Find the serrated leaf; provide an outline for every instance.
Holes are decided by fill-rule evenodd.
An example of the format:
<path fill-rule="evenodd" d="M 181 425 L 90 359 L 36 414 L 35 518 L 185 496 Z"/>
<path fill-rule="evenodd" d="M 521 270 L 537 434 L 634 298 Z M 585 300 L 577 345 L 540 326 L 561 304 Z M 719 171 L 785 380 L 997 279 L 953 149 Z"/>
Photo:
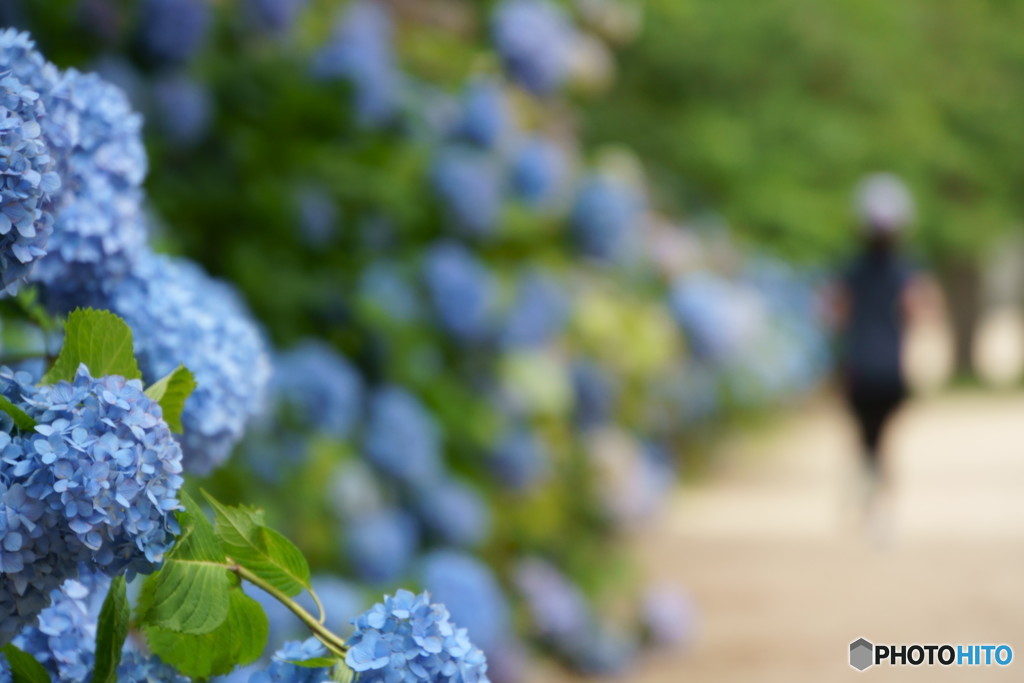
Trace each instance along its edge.
<path fill-rule="evenodd" d="M 0 651 L 6 658 L 11 671 L 13 683 L 51 683 L 50 676 L 44 667 L 34 658 L 8 642 Z"/>
<path fill-rule="evenodd" d="M 92 683 L 117 683 L 117 669 L 120 663 L 122 651 L 129 629 L 130 607 L 127 595 L 125 577 L 119 576 L 112 581 L 99 615 L 96 639 L 96 652 Z"/>
<path fill-rule="evenodd" d="M 229 591 L 228 596 L 230 608 L 227 617 L 219 627 L 205 634 L 181 634 L 155 626 L 144 627 L 148 643 L 152 651 L 181 672 L 194 678 L 205 678 L 229 673 L 235 666 L 248 664 L 257 660 L 265 649 L 268 635 L 268 620 L 259 604 L 244 594 L 238 587 Z"/>
<path fill-rule="evenodd" d="M 181 419 L 186 400 L 196 387 L 196 382 L 192 373 L 181 364 L 176 369 L 150 386 L 145 391 L 146 395 L 160 404 L 163 413 L 163 417 L 173 432 L 181 433 L 183 429 Z"/>
<path fill-rule="evenodd" d="M 0 409 L 11 417 L 17 427 L 23 431 L 30 431 L 34 429 L 37 423 L 34 419 L 4 396 L 0 395 Z"/>
<path fill-rule="evenodd" d="M 261 512 L 244 506 L 230 507 L 222 504 L 204 491 L 203 493 L 215 512 L 215 530 L 228 556 L 288 596 L 295 596 L 303 590 L 311 590 L 310 572 L 307 560 L 299 549 L 283 535 L 264 525 Z"/>
<path fill-rule="evenodd" d="M 227 617 L 229 608 L 228 591 L 236 582 L 226 564 L 224 549 L 214 533 L 213 526 L 190 496 L 182 490 L 178 497 L 186 509 L 177 516 L 183 532 L 167 555 L 162 568 L 147 579 L 144 585 L 137 610 L 138 619 L 141 624 L 155 626 L 179 633 L 198 634 L 208 633 L 219 627 Z"/>
<path fill-rule="evenodd" d="M 42 384 L 51 384 L 61 381 L 72 381 L 80 364 L 85 364 L 93 376 L 119 375 L 129 379 L 140 379 L 141 375 L 134 355 L 131 329 L 123 320 L 111 312 L 91 309 L 76 309 L 68 317 L 65 327 L 64 344 L 54 365 L 42 379 Z"/>

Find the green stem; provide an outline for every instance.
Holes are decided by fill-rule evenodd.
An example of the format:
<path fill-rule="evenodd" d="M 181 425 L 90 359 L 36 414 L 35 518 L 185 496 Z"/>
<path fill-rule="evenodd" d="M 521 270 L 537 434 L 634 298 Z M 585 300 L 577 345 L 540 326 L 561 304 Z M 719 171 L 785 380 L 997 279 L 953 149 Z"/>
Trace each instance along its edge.
<path fill-rule="evenodd" d="M 230 564 L 227 568 L 236 573 L 240 578 L 250 582 L 266 592 L 279 601 L 299 618 L 313 634 L 318 639 L 332 652 L 343 659 L 349 647 L 344 640 L 333 633 L 319 620 L 310 614 L 287 595 L 252 572 L 229 559 Z M 323 616 L 323 609 L 317 599 L 318 606 Z"/>

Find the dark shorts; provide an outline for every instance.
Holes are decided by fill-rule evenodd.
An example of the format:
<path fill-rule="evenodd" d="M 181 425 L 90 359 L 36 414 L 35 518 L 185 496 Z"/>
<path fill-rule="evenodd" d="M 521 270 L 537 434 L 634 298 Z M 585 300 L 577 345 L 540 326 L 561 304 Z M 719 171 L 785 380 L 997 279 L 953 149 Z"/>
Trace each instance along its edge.
<path fill-rule="evenodd" d="M 848 386 L 846 394 L 847 401 L 855 418 L 866 457 L 872 465 L 876 464 L 880 445 L 887 425 L 906 398 L 907 392 L 902 383 L 893 383 L 868 386 Z"/>

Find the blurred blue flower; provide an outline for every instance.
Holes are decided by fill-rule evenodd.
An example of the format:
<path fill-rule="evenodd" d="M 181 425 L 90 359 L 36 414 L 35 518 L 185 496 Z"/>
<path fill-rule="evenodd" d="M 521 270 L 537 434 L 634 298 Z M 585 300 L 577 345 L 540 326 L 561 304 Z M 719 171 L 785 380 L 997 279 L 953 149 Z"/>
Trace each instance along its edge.
<path fill-rule="evenodd" d="M 203 48 L 211 23 L 211 10 L 208 0 L 143 0 L 139 16 L 138 34 L 140 46 L 148 59 L 158 66 L 178 66 L 188 61 Z"/>
<path fill-rule="evenodd" d="M 512 636 L 509 608 L 506 598 L 491 569 L 472 555 L 462 552 L 447 550 L 438 550 L 425 555 L 421 561 L 419 573 L 423 587 L 429 591 L 433 599 L 447 608 L 454 623 L 460 627 L 466 628 L 472 641 L 486 653 L 498 648 Z"/>
<path fill-rule="evenodd" d="M 584 637 L 567 646 L 564 653 L 569 659 L 570 664 L 578 671 L 586 675 L 601 676 L 621 675 L 632 665 L 639 651 L 636 637 L 618 626 L 610 623 L 599 622 L 592 625 Z"/>
<path fill-rule="evenodd" d="M 442 242 L 434 245 L 425 253 L 424 274 L 434 311 L 443 329 L 458 341 L 465 344 L 482 342 L 491 332 L 496 293 L 491 274 L 466 248 L 456 242 Z"/>
<path fill-rule="evenodd" d="M 565 15 L 558 6 L 548 0 L 503 0 L 496 8 L 492 23 L 494 43 L 510 76 L 526 89 L 538 95 L 549 95 L 560 87 L 568 75 L 575 32 Z"/>
<path fill-rule="evenodd" d="M 53 94 L 58 85 L 58 72 L 34 48 L 34 44 L 28 34 L 8 29 L 0 31 L 0 288 L 5 295 L 15 295 L 37 261 L 46 254 L 45 246 L 53 228 L 53 203 L 62 184 L 58 172 L 66 147 L 58 144 L 66 139 L 67 133 L 48 125 L 48 110 L 53 108 Z"/>
<path fill-rule="evenodd" d="M 298 16 L 307 4 L 309 0 L 245 0 L 243 11 L 250 24 L 257 30 L 261 32 L 276 35 L 284 35 L 290 32 Z"/>
<path fill-rule="evenodd" d="M 485 656 L 470 640 L 465 629 L 456 627 L 449 619 L 448 611 L 442 605 L 430 604 L 429 594 L 416 595 L 400 589 L 394 597 L 386 596 L 383 604 L 378 604 L 355 620 L 356 630 L 348 642 L 350 647 L 345 663 L 356 672 L 361 683 L 390 683 L 394 681 L 448 681 L 452 683 L 485 683 L 487 667 Z"/>
<path fill-rule="evenodd" d="M 645 592 L 641 605 L 641 616 L 644 627 L 649 637 L 654 644 L 667 647 L 674 647 L 685 645 L 694 635 L 695 608 L 692 598 L 674 587 L 665 585 L 653 585 Z"/>
<path fill-rule="evenodd" d="M 474 489 L 454 479 L 444 479 L 419 488 L 416 501 L 416 510 L 426 529 L 446 544 L 463 547 L 476 547 L 485 540 L 490 531 L 490 512 L 486 503 Z"/>
<path fill-rule="evenodd" d="M 362 381 L 356 369 L 339 353 L 323 342 L 309 339 L 278 355 L 275 361 L 271 390 L 275 403 L 299 424 L 338 439 L 347 438 L 361 411 Z"/>
<path fill-rule="evenodd" d="M 162 661 L 158 656 L 143 653 L 133 647 L 130 640 L 126 646 L 117 670 L 117 683 L 190 683 L 191 679 L 180 674 L 171 666 Z"/>
<path fill-rule="evenodd" d="M 47 246 L 47 256 L 42 259 L 33 273 L 33 279 L 42 285 L 47 307 L 64 313 L 87 303 L 96 295 L 110 292 L 129 271 L 143 250 L 147 236 L 142 207 L 143 198 L 141 186 L 148 164 L 141 136 L 142 118 L 132 108 L 124 92 L 94 74 L 83 74 L 71 69 L 63 76 L 60 87 L 64 97 L 52 107 L 51 122 L 68 131 L 69 155 L 64 169 L 63 190 L 58 203 L 54 230 Z"/>
<path fill-rule="evenodd" d="M 445 147 L 439 154 L 432 169 L 433 185 L 445 208 L 449 218 L 461 231 L 471 235 L 484 235 L 492 233 L 496 229 L 500 213 L 502 194 L 502 180 L 499 166 L 494 159 L 485 153 L 459 147 Z"/>
<path fill-rule="evenodd" d="M 430 414 L 417 398 L 404 389 L 396 386 L 386 386 L 375 391 L 370 398 L 369 417 L 364 433 L 363 447 L 367 459 L 383 472 L 397 480 L 411 486 L 428 486 L 439 478 L 441 471 L 441 441 L 437 425 Z"/>
<path fill-rule="evenodd" d="M 709 272 L 691 272 L 678 277 L 672 285 L 669 302 L 676 321 L 683 330 L 692 349 L 697 357 L 716 363 L 725 363 L 741 354 L 746 344 L 759 326 L 763 312 L 757 299 L 749 290 L 716 274 Z"/>
<path fill-rule="evenodd" d="M 152 82 L 152 93 L 151 108 L 154 121 L 168 144 L 172 146 L 191 146 L 201 141 L 209 129 L 213 118 L 213 102 L 209 91 L 205 85 L 184 73 L 175 72 L 161 75 Z"/>
<path fill-rule="evenodd" d="M 490 468 L 504 485 L 513 490 L 522 491 L 530 489 L 546 477 L 550 472 L 547 449 L 534 433 L 525 428 L 519 427 L 510 431 L 498 442 L 489 460 Z"/>
<path fill-rule="evenodd" d="M 561 332 L 565 324 L 569 307 L 568 296 L 562 285 L 552 275 L 532 269 L 519 276 L 514 303 L 506 315 L 502 326 L 501 339 L 504 346 L 514 349 L 533 348 L 544 345 Z"/>
<path fill-rule="evenodd" d="M 406 572 L 417 551 L 419 540 L 419 532 L 415 520 L 405 512 L 395 509 L 387 509 L 368 513 L 353 519 L 345 529 L 344 549 L 355 573 L 360 580 L 374 584 L 387 584 L 400 579 Z"/>
<path fill-rule="evenodd" d="M 586 179 L 578 191 L 572 210 L 570 231 L 577 248 L 585 255 L 600 261 L 616 261 L 626 248 L 626 241 L 634 221 L 638 215 L 641 205 L 634 193 L 623 184 L 606 176 L 595 174 Z"/>
<path fill-rule="evenodd" d="M 392 44 L 392 21 L 384 5 L 370 0 L 357 0 L 348 6 L 336 25 L 330 40 L 314 58 L 313 71 L 316 76 L 326 79 L 344 79 L 352 85 L 356 115 L 361 124 L 373 126 L 389 122 L 397 112 L 402 88 L 402 76 L 396 64 Z"/>
<path fill-rule="evenodd" d="M 136 354 L 146 382 L 156 381 L 183 363 L 195 376 L 198 386 L 186 403 L 183 415 L 184 432 L 180 437 L 187 470 L 200 475 L 206 474 L 226 460 L 252 418 L 262 411 L 271 369 L 270 361 L 262 334 L 236 291 L 228 284 L 211 278 L 196 265 L 186 260 L 145 253 L 131 273 L 106 301 L 97 302 L 97 307 L 107 308 L 124 318 L 133 331 Z"/>
<path fill-rule="evenodd" d="M 461 101 L 461 114 L 455 130 L 456 135 L 467 142 L 488 149 L 495 147 L 510 124 L 510 115 L 504 91 L 499 83 L 489 78 L 477 78 L 467 85 Z"/>
<path fill-rule="evenodd" d="M 569 173 L 568 162 L 562 150 L 553 142 L 541 137 L 532 137 L 523 142 L 515 152 L 512 162 L 512 186 L 517 196 L 530 206 L 539 207 L 550 204 L 557 196 Z"/>

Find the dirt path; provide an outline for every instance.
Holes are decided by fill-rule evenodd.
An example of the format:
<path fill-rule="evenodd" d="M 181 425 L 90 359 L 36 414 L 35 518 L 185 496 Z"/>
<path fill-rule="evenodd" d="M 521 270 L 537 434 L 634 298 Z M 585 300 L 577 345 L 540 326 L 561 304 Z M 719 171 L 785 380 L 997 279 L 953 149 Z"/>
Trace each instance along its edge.
<path fill-rule="evenodd" d="M 700 612 L 696 639 L 685 653 L 666 653 L 647 660 L 627 678 L 632 683 L 690 681 L 785 682 L 861 680 L 1024 680 L 1024 396 L 956 395 L 922 402 L 905 411 L 892 439 L 898 488 L 890 543 L 882 549 L 853 527 L 841 501 L 849 501 L 850 434 L 843 416 L 835 405 L 822 403 L 768 433 L 727 445 L 721 469 L 697 487 L 681 491 L 655 530 L 638 544 L 644 562 L 653 576 L 688 587 Z M 1016 660 L 1006 668 L 908 667 L 857 672 L 847 666 L 848 643 L 861 636 L 877 643 L 1007 643 L 1015 647 Z"/>

